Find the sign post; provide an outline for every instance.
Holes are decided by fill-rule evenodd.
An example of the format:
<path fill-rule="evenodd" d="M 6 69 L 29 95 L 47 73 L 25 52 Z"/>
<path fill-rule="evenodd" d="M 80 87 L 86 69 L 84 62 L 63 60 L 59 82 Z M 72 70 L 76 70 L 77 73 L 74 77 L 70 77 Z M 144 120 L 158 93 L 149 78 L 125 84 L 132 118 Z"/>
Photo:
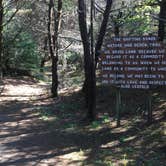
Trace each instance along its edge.
<path fill-rule="evenodd" d="M 116 115 L 117 123 L 117 127 L 121 126 L 120 125 L 120 116 L 122 103 L 121 102 L 121 92 L 120 88 L 116 88 Z"/>
<path fill-rule="evenodd" d="M 150 89 L 148 91 L 148 101 L 147 105 L 148 103 L 147 107 L 148 111 L 147 109 L 148 113 L 148 124 L 151 124 L 152 122 L 152 93 Z"/>
<path fill-rule="evenodd" d="M 143 89 L 148 90 L 149 97 L 148 98 L 148 122 L 152 122 L 152 96 L 151 87 L 160 86 L 166 86 L 166 50 L 163 44 L 158 41 L 158 37 L 154 36 L 132 36 L 130 37 L 114 37 L 109 41 L 105 45 L 101 55 L 102 82 L 103 84 L 114 85 L 117 89 L 116 96 L 117 104 L 116 108 L 117 112 L 117 120 L 118 118 L 117 124 L 120 125 L 120 120 L 121 100 L 120 89 Z"/>

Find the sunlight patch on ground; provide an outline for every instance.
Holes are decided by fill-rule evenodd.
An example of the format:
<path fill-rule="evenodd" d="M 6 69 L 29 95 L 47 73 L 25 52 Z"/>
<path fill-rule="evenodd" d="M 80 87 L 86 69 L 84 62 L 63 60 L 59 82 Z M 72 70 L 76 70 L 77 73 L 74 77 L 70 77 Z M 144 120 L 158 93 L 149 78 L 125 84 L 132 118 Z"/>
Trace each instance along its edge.
<path fill-rule="evenodd" d="M 103 145 L 101 145 L 101 148 L 110 148 L 114 146 L 118 146 L 120 142 L 118 140 L 114 140 L 116 141 L 113 141 Z"/>
<path fill-rule="evenodd" d="M 77 152 L 73 152 L 58 156 L 52 158 L 46 159 L 41 160 L 39 163 L 40 166 L 47 166 L 51 163 L 53 164 L 51 165 L 64 166 L 82 166 L 83 161 L 87 159 L 87 158 L 82 150 L 81 150 Z M 48 153 L 47 153 L 48 156 L 50 154 Z M 53 153 L 51 152 L 49 153 L 51 154 Z"/>
<path fill-rule="evenodd" d="M 42 115 L 38 114 L 41 116 L 39 119 L 47 122 L 53 122 L 57 120 L 58 118 L 54 116 L 55 117 L 49 117 L 46 115 Z"/>
<path fill-rule="evenodd" d="M 69 153 L 59 157 L 60 161 L 67 161 L 67 165 L 72 165 L 72 162 L 74 165 L 74 163 L 78 165 L 79 163 L 82 164 L 80 163 L 87 159 L 87 157 L 81 149 L 80 151 L 76 152 Z"/>
<path fill-rule="evenodd" d="M 36 97 L 41 95 L 49 93 L 43 88 L 44 87 L 37 84 L 35 85 L 36 84 L 30 85 L 21 84 L 13 85 L 8 84 L 4 86 L 3 92 L 2 92 L 0 97 L 0 101 L 11 100 L 9 101 L 14 100 L 23 101 L 23 100 L 27 101 L 25 100 L 32 100 L 36 98 Z"/>
<path fill-rule="evenodd" d="M 132 136 L 125 138 L 124 142 L 125 140 L 125 142 L 134 140 L 136 137 L 137 136 Z"/>
<path fill-rule="evenodd" d="M 66 154 L 61 157 L 63 159 L 69 159 L 73 161 L 74 160 L 82 160 L 86 159 L 86 156 L 84 156 L 84 152 L 80 150 L 81 151 L 75 152 L 71 152 L 73 153 Z"/>
<path fill-rule="evenodd" d="M 166 102 L 162 103 L 159 107 L 160 108 L 166 108 Z"/>
<path fill-rule="evenodd" d="M 37 95 L 42 94 L 42 89 L 37 87 L 38 86 L 30 85 L 32 86 L 26 85 L 15 85 L 17 86 L 10 85 L 6 85 L 4 89 L 4 90 L 7 94 L 12 96 L 13 95 L 19 95 L 17 96 L 21 95 L 20 96 L 24 95 L 24 94 L 28 96 L 33 95 Z M 3 92 L 2 95 L 5 95 Z"/>
<path fill-rule="evenodd" d="M 77 92 L 81 90 L 81 87 L 73 87 L 71 88 L 64 88 L 59 90 L 59 94 L 64 95 L 64 94 L 68 95 L 74 92 Z"/>
<path fill-rule="evenodd" d="M 14 160 L 16 160 L 18 156 L 18 152 L 19 152 L 19 156 L 25 157 L 23 156 L 26 155 L 24 152 L 21 152 L 17 149 L 11 148 L 13 149 L 6 149 L 6 147 L 3 147 L 1 144 L 0 146 L 0 164 L 6 162 Z"/>
<path fill-rule="evenodd" d="M 1 123 L 0 138 L 0 154 L 0 165 L 4 163 L 7 165 L 14 163 L 13 165 L 19 165 L 19 162 L 25 160 L 25 164 L 23 162 L 22 165 L 34 165 L 46 166 L 50 165 L 65 166 L 96 166 L 101 165 L 109 166 L 132 165 L 136 164 L 139 160 L 145 162 L 145 160 L 157 160 L 154 165 L 163 165 L 161 164 L 156 164 L 156 162 L 165 161 L 162 156 L 165 145 L 164 144 L 166 132 L 166 123 L 157 121 L 153 125 L 140 127 L 141 119 L 140 121 L 136 118 L 128 118 L 122 117 L 120 127 L 116 127 L 116 120 L 102 113 L 99 119 L 93 123 L 85 126 L 80 125 L 77 118 L 83 114 L 76 116 L 79 111 L 80 105 L 76 105 L 78 101 L 78 97 L 73 99 L 72 93 L 73 89 L 69 94 L 67 89 L 63 91 L 63 93 L 60 97 L 52 99 L 47 97 L 43 99 L 43 94 L 40 99 L 39 93 L 44 93 L 42 86 L 37 86 L 37 83 L 32 83 L 25 86 L 18 84 L 18 90 L 17 88 L 17 84 L 12 84 L 8 90 L 9 90 L 5 95 L 9 92 L 10 95 L 12 95 L 11 100 L 16 99 L 13 93 L 22 94 L 18 100 L 30 100 L 24 102 L 14 101 L 1 103 L 3 110 L 0 119 Z M 154 111 L 155 118 L 158 114 L 160 120 L 163 116 L 164 108 Z M 161 104 L 160 100 L 157 106 Z M 75 91 L 79 91 L 79 89 L 75 89 Z M 154 159 L 157 155 L 158 159 Z M 83 148 L 83 151 L 78 149 Z M 64 98 L 68 95 L 67 99 Z"/>
<path fill-rule="evenodd" d="M 128 129 L 129 128 L 118 127 L 120 128 L 116 128 L 110 133 L 115 133 L 113 134 L 118 133 L 125 133 Z"/>

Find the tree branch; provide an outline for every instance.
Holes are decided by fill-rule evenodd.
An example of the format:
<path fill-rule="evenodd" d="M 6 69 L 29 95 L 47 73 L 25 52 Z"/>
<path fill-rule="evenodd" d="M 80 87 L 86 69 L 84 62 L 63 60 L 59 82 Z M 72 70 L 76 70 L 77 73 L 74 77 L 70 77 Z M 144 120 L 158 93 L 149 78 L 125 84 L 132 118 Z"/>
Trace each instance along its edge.
<path fill-rule="evenodd" d="M 95 67 L 97 66 L 98 58 L 100 54 L 100 52 L 103 42 L 107 27 L 107 25 L 111 9 L 112 5 L 112 0 L 107 0 L 106 6 L 105 10 L 103 14 L 103 21 L 102 21 L 99 33 L 97 40 L 97 42 L 95 48 Z"/>

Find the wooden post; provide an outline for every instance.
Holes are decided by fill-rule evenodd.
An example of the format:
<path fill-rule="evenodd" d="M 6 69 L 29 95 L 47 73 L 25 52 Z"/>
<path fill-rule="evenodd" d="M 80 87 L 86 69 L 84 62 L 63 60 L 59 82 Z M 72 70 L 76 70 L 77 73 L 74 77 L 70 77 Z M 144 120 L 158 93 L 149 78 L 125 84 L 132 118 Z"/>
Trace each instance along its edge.
<path fill-rule="evenodd" d="M 147 120 L 148 124 L 151 124 L 152 122 L 152 93 L 150 89 L 148 91 L 148 100 L 147 104 L 148 114 L 148 119 Z"/>
<path fill-rule="evenodd" d="M 121 104 L 121 93 L 120 88 L 116 88 L 116 115 L 117 123 L 117 127 L 121 126 L 120 125 L 120 118 Z"/>

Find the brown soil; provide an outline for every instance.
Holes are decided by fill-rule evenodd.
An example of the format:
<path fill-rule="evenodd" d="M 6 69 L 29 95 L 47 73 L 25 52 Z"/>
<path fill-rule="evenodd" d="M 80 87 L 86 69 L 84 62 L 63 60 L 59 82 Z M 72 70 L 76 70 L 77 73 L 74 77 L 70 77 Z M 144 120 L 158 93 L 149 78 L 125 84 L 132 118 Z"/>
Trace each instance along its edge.
<path fill-rule="evenodd" d="M 164 166 L 166 162 L 165 139 L 166 134 L 165 113 L 165 95 L 156 105 L 155 120 L 153 124 L 149 126 L 145 125 L 145 121 L 137 117 L 125 118 L 122 119 L 122 126 L 116 129 L 116 124 L 113 118 L 107 119 L 109 118 L 101 119 L 91 124 L 82 124 L 80 120 L 81 120 L 85 112 L 83 99 L 77 89 L 62 91 L 59 98 L 53 99 L 49 98 L 49 88 L 46 84 L 37 82 L 28 78 L 21 79 L 5 78 L 0 86 L 0 165 L 9 166 L 59 166 L 100 165 L 109 166 L 112 164 L 119 166 L 128 163 L 128 165 L 136 165 L 140 166 L 145 165 L 157 166 L 156 165 Z M 106 113 L 101 112 L 101 116 Z M 99 107 L 103 104 L 103 100 L 101 103 Z"/>

